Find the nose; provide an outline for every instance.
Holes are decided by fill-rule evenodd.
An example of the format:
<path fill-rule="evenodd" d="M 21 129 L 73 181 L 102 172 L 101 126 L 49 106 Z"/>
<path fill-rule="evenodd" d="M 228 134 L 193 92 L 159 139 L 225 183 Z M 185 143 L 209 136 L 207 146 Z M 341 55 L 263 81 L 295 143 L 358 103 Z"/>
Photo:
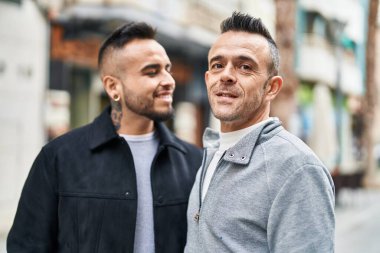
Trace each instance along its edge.
<path fill-rule="evenodd" d="M 174 89 L 175 87 L 175 81 L 172 75 L 168 72 L 166 72 L 163 79 L 160 84 L 161 85 L 167 88 L 171 88 Z"/>
<path fill-rule="evenodd" d="M 230 64 L 228 64 L 224 69 L 221 74 L 221 81 L 224 83 L 230 84 L 234 84 L 236 81 L 236 77 L 235 68 Z"/>

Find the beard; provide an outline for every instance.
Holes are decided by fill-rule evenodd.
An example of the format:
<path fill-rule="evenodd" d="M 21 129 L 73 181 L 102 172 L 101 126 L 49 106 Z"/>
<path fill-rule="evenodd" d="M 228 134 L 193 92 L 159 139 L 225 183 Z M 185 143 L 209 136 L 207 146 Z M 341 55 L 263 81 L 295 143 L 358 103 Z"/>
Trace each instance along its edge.
<path fill-rule="evenodd" d="M 162 121 L 166 121 L 172 119 L 174 115 L 174 109 L 171 107 L 169 111 L 165 112 L 146 111 L 140 114 L 154 121 L 160 122 Z"/>
<path fill-rule="evenodd" d="M 247 98 L 239 103 L 234 105 L 229 106 L 228 110 L 224 110 L 219 106 L 215 100 L 214 94 L 220 91 L 225 91 L 230 93 L 238 97 L 244 97 L 244 92 L 240 89 L 235 86 L 220 84 L 217 82 L 213 84 L 208 96 L 212 112 L 215 117 L 216 118 L 223 122 L 232 122 L 238 120 L 245 119 L 253 116 L 251 115 L 259 111 L 260 111 L 263 106 L 263 101 L 265 94 L 265 88 L 267 84 L 268 80 L 263 84 L 262 88 L 256 92 L 247 100 Z"/>
<path fill-rule="evenodd" d="M 131 111 L 135 113 L 146 117 L 154 121 L 158 121 L 159 122 L 168 120 L 173 118 L 174 114 L 174 110 L 172 106 L 171 106 L 165 111 L 159 111 L 155 110 L 154 103 L 154 95 L 149 99 L 141 98 L 134 95 L 133 92 L 128 92 L 124 94 L 128 94 L 130 95 L 125 95 L 125 104 L 127 108 Z"/>

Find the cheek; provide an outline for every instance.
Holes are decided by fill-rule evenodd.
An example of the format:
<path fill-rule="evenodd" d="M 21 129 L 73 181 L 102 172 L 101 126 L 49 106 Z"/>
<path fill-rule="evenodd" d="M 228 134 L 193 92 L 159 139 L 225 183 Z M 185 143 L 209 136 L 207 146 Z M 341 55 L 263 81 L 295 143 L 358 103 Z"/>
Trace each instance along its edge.
<path fill-rule="evenodd" d="M 212 88 L 210 84 L 206 84 L 206 89 L 208 97 L 209 95 L 210 97 L 211 93 Z"/>
<path fill-rule="evenodd" d="M 210 91 L 216 87 L 217 87 L 218 81 L 218 79 L 214 77 L 213 79 L 213 77 L 209 77 L 207 81 L 206 82 L 206 88 L 209 92 Z"/>
<path fill-rule="evenodd" d="M 158 85 L 157 84 L 154 80 L 146 78 L 138 78 L 140 79 L 135 79 L 129 87 L 129 90 L 133 91 L 133 93 L 142 95 L 145 94 L 153 93 L 156 89 Z"/>

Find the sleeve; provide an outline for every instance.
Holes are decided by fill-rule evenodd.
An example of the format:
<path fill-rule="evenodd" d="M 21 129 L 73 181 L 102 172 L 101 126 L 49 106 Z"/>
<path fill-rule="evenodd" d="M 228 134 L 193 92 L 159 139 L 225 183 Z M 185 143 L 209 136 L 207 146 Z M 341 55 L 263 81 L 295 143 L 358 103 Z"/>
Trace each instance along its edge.
<path fill-rule="evenodd" d="M 43 253 L 48 252 L 56 252 L 57 238 L 57 199 L 56 188 L 54 183 L 54 167 L 48 165 L 50 162 L 43 149 L 37 157 L 33 164 L 23 188 L 17 210 L 13 225 L 8 235 L 7 242 L 7 249 L 8 253 L 37 252 Z"/>
<path fill-rule="evenodd" d="M 268 241 L 270 252 L 280 252 L 299 253 L 303 252 L 314 253 L 321 253 L 334 252 L 335 217 L 334 212 L 335 199 L 334 198 L 334 186 L 332 181 L 327 172 L 322 167 L 315 165 L 308 165 L 299 169 L 292 175 L 286 181 L 278 193 L 273 202 L 269 216 L 268 223 Z"/>

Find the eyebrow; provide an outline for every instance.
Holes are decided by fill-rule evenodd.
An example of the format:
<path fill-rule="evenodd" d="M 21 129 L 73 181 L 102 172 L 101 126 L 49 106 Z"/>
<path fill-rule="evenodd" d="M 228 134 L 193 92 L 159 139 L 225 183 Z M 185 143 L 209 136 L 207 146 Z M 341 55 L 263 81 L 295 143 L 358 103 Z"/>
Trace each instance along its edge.
<path fill-rule="evenodd" d="M 157 69 L 161 68 L 160 64 L 149 64 L 145 66 L 141 69 L 141 72 L 143 72 L 149 69 Z"/>
<path fill-rule="evenodd" d="M 255 60 L 251 57 L 243 55 L 239 55 L 239 56 L 233 58 L 236 58 L 241 61 L 247 61 L 252 62 L 255 67 L 258 67 L 258 64 L 256 60 Z M 217 55 L 213 57 L 209 60 L 209 63 L 212 63 L 214 61 L 219 61 L 225 58 L 225 57 L 221 55 Z"/>
<path fill-rule="evenodd" d="M 143 72 L 149 69 L 160 69 L 161 67 L 161 65 L 159 64 L 149 64 L 145 66 L 141 69 L 141 72 Z M 173 65 L 169 64 L 166 64 L 165 67 L 165 69 L 167 69 L 171 67 Z"/>
<path fill-rule="evenodd" d="M 209 60 L 209 64 L 210 63 L 214 61 L 218 61 L 224 58 L 223 56 L 219 55 L 213 57 Z"/>
<path fill-rule="evenodd" d="M 239 60 L 247 61 L 251 61 L 255 63 L 257 62 L 252 58 L 248 56 L 240 55 L 237 57 Z"/>

